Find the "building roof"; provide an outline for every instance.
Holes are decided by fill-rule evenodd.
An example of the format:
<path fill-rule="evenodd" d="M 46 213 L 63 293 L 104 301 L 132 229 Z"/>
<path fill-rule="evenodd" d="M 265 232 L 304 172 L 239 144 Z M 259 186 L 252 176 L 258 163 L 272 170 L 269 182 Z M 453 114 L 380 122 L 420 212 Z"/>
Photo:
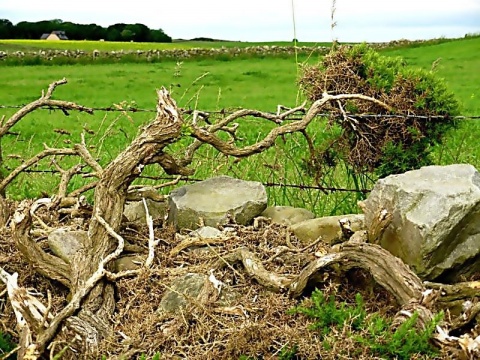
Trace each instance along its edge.
<path fill-rule="evenodd" d="M 61 40 L 68 40 L 68 38 L 65 33 L 65 31 L 53 31 L 50 33 L 46 33 L 42 34 L 41 38 L 39 39 L 47 39 L 51 34 L 55 35 Z"/>

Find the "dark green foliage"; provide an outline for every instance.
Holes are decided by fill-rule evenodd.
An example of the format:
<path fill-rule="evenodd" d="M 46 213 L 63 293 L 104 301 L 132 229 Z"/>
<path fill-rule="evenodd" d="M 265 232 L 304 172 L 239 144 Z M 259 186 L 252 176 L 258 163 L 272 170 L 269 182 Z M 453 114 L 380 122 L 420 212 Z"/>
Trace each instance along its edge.
<path fill-rule="evenodd" d="M 442 320 L 443 314 L 441 313 L 437 314 L 431 322 L 429 322 L 424 330 L 418 330 L 414 327 L 418 318 L 418 313 L 414 313 L 413 316 L 403 323 L 392 333 L 391 330 L 391 323 L 378 316 L 373 316 L 369 322 L 366 335 L 357 337 L 357 341 L 361 344 L 369 348 L 372 354 L 384 358 L 395 358 L 401 360 L 406 360 L 410 359 L 412 355 L 417 354 L 432 356 L 438 355 L 438 350 L 431 345 L 430 340 L 437 324 Z"/>
<path fill-rule="evenodd" d="M 17 346 L 13 343 L 10 336 L 1 332 L 0 333 L 0 358 L 3 359 L 3 355 L 10 352 L 11 351 Z M 10 355 L 7 359 L 6 357 L 5 360 L 13 360 L 17 358 L 16 354 L 12 354 L 14 355 Z"/>
<path fill-rule="evenodd" d="M 318 65 L 305 67 L 300 84 L 311 101 L 319 100 L 324 92 L 331 94 L 362 94 L 378 99 L 387 105 L 390 109 L 368 101 L 355 99 L 346 101 L 341 105 L 349 114 L 349 118 L 345 119 L 337 104 L 332 104 L 331 111 L 333 115 L 331 121 L 341 126 L 342 130 L 341 135 L 331 138 L 329 146 L 321 148 L 333 150 L 358 173 L 374 173 L 381 177 L 431 164 L 430 154 L 434 146 L 441 143 L 444 134 L 455 125 L 452 117 L 458 114 L 458 104 L 452 93 L 448 91 L 444 82 L 431 71 L 409 68 L 401 58 L 384 56 L 365 44 L 349 47 L 340 47 L 326 55 Z M 355 114 L 388 115 L 399 115 L 394 117 L 379 117 L 355 118 Z M 412 115 L 423 117 L 415 119 Z M 315 158 L 322 158 L 321 153 Z"/>
<path fill-rule="evenodd" d="M 39 39 L 45 33 L 49 34 L 53 31 L 63 31 L 69 40 L 96 40 L 105 39 L 109 41 L 124 41 L 147 42 L 163 42 L 168 43 L 172 42 L 172 38 L 164 33 L 163 29 L 150 29 L 146 26 L 138 23 L 134 24 L 116 24 L 112 25 L 107 28 L 94 24 L 80 24 L 69 22 L 65 22 L 59 19 L 49 20 L 34 22 L 22 21 L 15 25 L 6 19 L 0 19 L 0 39 Z"/>
<path fill-rule="evenodd" d="M 315 290 L 311 297 L 311 303 L 307 306 L 302 305 L 292 309 L 291 314 L 302 314 L 315 321 L 310 328 L 315 331 L 319 331 L 319 335 L 325 338 L 323 345 L 327 351 L 331 346 L 331 342 L 326 338 L 334 328 L 340 333 L 347 325 L 354 341 L 361 345 L 359 351 L 367 350 L 372 356 L 386 358 L 409 359 L 415 354 L 420 355 L 435 356 L 439 351 L 429 342 L 437 324 L 441 321 L 443 313 L 437 314 L 432 321 L 427 324 L 425 330 L 417 330 L 416 325 L 418 314 L 416 313 L 396 329 L 392 331 L 392 321 L 376 314 L 367 317 L 363 299 L 360 294 L 356 294 L 355 305 L 349 305 L 343 302 L 338 305 L 332 295 L 327 300 L 320 290 Z"/>
<path fill-rule="evenodd" d="M 331 295 L 327 300 L 321 291 L 315 290 L 312 294 L 311 299 L 312 303 L 312 307 L 303 307 L 301 306 L 293 309 L 291 313 L 297 313 L 305 315 L 310 318 L 315 320 L 314 324 L 311 327 L 312 330 L 319 330 L 322 337 L 323 336 L 328 335 L 332 327 L 337 327 L 341 328 L 349 323 L 355 331 L 363 325 L 366 314 L 363 300 L 360 294 L 357 294 L 356 299 L 356 306 L 352 307 L 344 303 L 337 305 L 335 298 Z"/>

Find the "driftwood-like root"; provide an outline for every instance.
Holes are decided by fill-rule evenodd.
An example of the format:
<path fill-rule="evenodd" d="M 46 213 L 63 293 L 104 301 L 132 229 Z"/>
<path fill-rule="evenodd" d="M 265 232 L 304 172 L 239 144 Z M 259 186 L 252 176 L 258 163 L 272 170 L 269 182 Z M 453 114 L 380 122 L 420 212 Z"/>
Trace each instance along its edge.
<path fill-rule="evenodd" d="M 161 201 L 166 198 L 149 190 L 131 186 L 148 164 L 159 164 L 167 174 L 184 175 L 192 174 L 193 170 L 188 168 L 197 150 L 207 143 L 223 154 L 240 158 L 259 153 L 275 145 L 276 138 L 299 131 L 309 140 L 305 130 L 327 104 L 340 106 L 339 100 L 358 99 L 372 102 L 389 110 L 388 106 L 375 99 L 358 94 L 348 95 L 325 95 L 308 109 L 303 105 L 274 115 L 254 110 L 240 110 L 214 124 L 198 125 L 209 115 L 196 112 L 187 127 L 176 104 L 164 88 L 157 92 L 157 116 L 127 148 L 105 167 L 101 167 L 88 151 L 84 139 L 72 149 L 52 149 L 48 148 L 20 166 L 0 181 L 0 193 L 20 173 L 47 156 L 65 155 L 78 156 L 82 163 L 66 171 L 55 164 L 61 175 L 60 187 L 56 198 L 37 203 L 73 215 L 91 216 L 87 236 L 69 263 L 44 251 L 31 237 L 33 215 L 44 232 L 52 231 L 51 227 L 30 211 L 31 201 L 23 202 L 12 219 L 13 236 L 19 250 L 36 271 L 51 279 L 58 281 L 70 289 L 71 299 L 58 314 L 53 314 L 49 304 L 43 305 L 17 285 L 15 274 L 10 275 L 2 269 L 0 279 L 7 284 L 9 296 L 15 312 L 21 335 L 18 354 L 33 359 L 40 357 L 62 329 L 72 341 L 70 346 L 85 357 L 91 355 L 102 339 L 112 335 L 112 319 L 115 308 L 114 282 L 120 278 L 135 275 L 152 266 L 158 241 L 154 237 L 153 221 L 149 215 L 145 198 Z M 324 255 L 320 255 L 296 274 L 279 274 L 267 270 L 260 258 L 246 248 L 240 248 L 226 255 L 221 256 L 213 268 L 233 268 L 232 264 L 242 264 L 247 274 L 264 287 L 273 291 L 287 293 L 294 298 L 300 298 L 314 281 L 319 273 L 334 265 L 337 272 L 345 272 L 353 268 L 360 268 L 371 274 L 374 280 L 394 296 L 401 308 L 397 318 L 398 324 L 417 310 L 422 326 L 432 319 L 431 308 L 433 301 L 421 280 L 402 261 L 375 244 L 347 241 L 333 247 Z M 114 273 L 112 263 L 124 250 L 125 243 L 120 233 L 125 201 L 144 200 L 149 232 L 148 255 L 142 268 L 137 270 Z M 46 94 L 39 99 L 20 110 L 0 127 L 0 138 L 27 113 L 43 106 L 91 113 L 91 109 L 76 104 L 49 99 L 55 88 L 67 81 L 61 80 L 51 84 Z M 252 116 L 275 122 L 276 126 L 259 142 L 239 148 L 236 143 L 238 127 L 233 121 Z M 96 181 L 68 194 L 67 186 L 71 178 L 85 166 L 89 166 Z M 169 145 L 179 140 L 188 128 L 193 141 L 186 148 L 182 158 L 176 158 L 167 152 Z M 191 246 L 216 244 L 217 239 L 198 239 L 184 241 L 171 251 L 172 257 Z M 294 248 L 287 238 L 288 247 L 278 247 L 278 253 L 265 262 L 270 265 L 280 252 L 307 253 L 317 244 L 300 249 Z M 467 288 L 443 288 L 443 300 L 447 301 L 460 293 L 474 296 Z M 95 188 L 93 208 L 86 204 L 81 193 Z M 302 113 L 301 120 L 285 123 L 287 115 Z M 378 224 L 379 232 L 390 220 L 387 213 Z M 467 319 L 471 321 L 480 310 L 474 305 Z M 352 234 L 345 223 L 342 228 L 345 239 Z M 219 132 L 227 133 L 229 140 L 219 136 Z M 175 185 L 179 180 L 179 176 L 174 182 L 157 186 Z M 466 324 L 459 321 L 453 325 L 459 328 Z M 480 284 L 469 285 L 476 292 Z M 431 289 L 437 285 L 427 284 Z"/>

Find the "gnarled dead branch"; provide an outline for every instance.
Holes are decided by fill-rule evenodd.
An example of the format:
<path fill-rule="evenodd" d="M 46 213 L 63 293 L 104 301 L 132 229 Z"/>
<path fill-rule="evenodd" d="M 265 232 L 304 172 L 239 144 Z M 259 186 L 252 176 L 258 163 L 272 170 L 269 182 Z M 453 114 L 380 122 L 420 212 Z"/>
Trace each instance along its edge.
<path fill-rule="evenodd" d="M 90 184 L 86 188 L 95 188 L 94 201 L 87 237 L 81 240 L 81 247 L 68 264 L 56 257 L 47 253 L 31 238 L 30 231 L 32 224 L 28 203 L 24 203 L 14 216 L 13 233 L 19 250 L 38 272 L 67 286 L 71 294 L 71 299 L 67 306 L 52 318 L 42 315 L 42 327 L 32 325 L 31 329 L 41 329 L 38 334 L 32 334 L 32 340 L 27 346 L 22 342 L 21 354 L 32 348 L 36 356 L 41 356 L 49 344 L 58 334 L 62 326 L 75 342 L 71 347 L 88 358 L 102 339 L 111 335 L 113 325 L 111 320 L 115 309 L 114 283 L 118 278 L 141 272 L 113 274 L 111 261 L 120 255 L 124 249 L 124 239 L 119 235 L 126 199 L 141 196 L 130 185 L 141 174 L 145 166 L 155 163 L 159 164 L 166 173 L 180 175 L 191 174 L 192 170 L 185 167 L 191 163 L 194 154 L 202 144 L 209 144 L 224 154 L 240 158 L 261 152 L 273 146 L 277 137 L 296 132 L 303 132 L 318 114 L 327 104 L 346 99 L 361 99 L 388 108 L 388 106 L 375 99 L 361 95 L 325 95 L 307 110 L 304 104 L 296 108 L 274 115 L 251 110 L 240 111 L 216 123 L 200 127 L 197 118 L 188 126 L 193 142 L 188 148 L 182 159 L 178 159 L 167 152 L 167 146 L 179 140 L 186 126 L 174 100 L 165 89 L 157 90 L 157 116 L 126 149 L 103 169 L 87 150 L 84 139 L 72 149 L 46 149 L 21 167 L 0 183 L 1 191 L 16 175 L 42 158 L 59 154 L 78 156 L 93 169 L 98 180 Z M 394 257 L 377 245 L 361 243 L 347 242 L 333 248 L 331 252 L 315 260 L 295 275 L 277 274 L 266 269 L 259 258 L 244 247 L 222 257 L 215 267 L 220 268 L 241 262 L 249 275 L 266 288 L 280 292 L 287 292 L 293 297 L 299 297 L 316 274 L 334 263 L 341 272 L 354 268 L 361 268 L 371 273 L 374 279 L 394 296 L 400 305 L 405 306 L 419 300 L 425 288 L 416 275 L 398 259 Z M 257 143 L 243 147 L 237 147 L 235 143 L 237 127 L 231 122 L 247 116 L 255 116 L 274 122 L 278 125 Z M 154 238 L 153 224 L 147 210 L 147 223 L 149 227 L 149 251 L 145 267 L 151 266 L 157 242 Z M 64 81 L 51 84 L 48 93 L 22 113 L 29 112 L 43 105 L 60 106 L 50 98 L 55 87 Z M 74 169 L 63 171 L 63 179 L 58 198 L 71 200 L 66 192 L 65 184 L 78 169 Z M 284 123 L 285 117 L 294 112 L 306 112 L 300 121 Z M 233 141 L 225 141 L 216 134 L 221 131 L 227 131 Z M 185 243 L 172 250 L 172 256 L 179 254 Z M 68 109 L 85 110 L 71 105 Z M 82 193 L 77 191 L 69 194 L 77 196 Z M 48 319 L 49 323 L 46 328 L 43 319 Z M 430 314 L 425 310 L 425 318 Z M 5 123 L 11 125 L 13 120 Z"/>
<path fill-rule="evenodd" d="M 42 92 L 42 96 L 37 100 L 25 106 L 18 111 L 7 120 L 3 124 L 0 128 L 0 138 L 4 136 L 15 124 L 28 114 L 41 107 L 46 107 L 57 108 L 65 112 L 65 114 L 67 110 L 74 110 L 88 113 L 93 115 L 93 109 L 83 106 L 77 104 L 73 102 L 62 101 L 56 100 L 52 100 L 51 98 L 56 87 L 67 83 L 67 80 L 64 78 L 49 85 L 46 93 Z"/>

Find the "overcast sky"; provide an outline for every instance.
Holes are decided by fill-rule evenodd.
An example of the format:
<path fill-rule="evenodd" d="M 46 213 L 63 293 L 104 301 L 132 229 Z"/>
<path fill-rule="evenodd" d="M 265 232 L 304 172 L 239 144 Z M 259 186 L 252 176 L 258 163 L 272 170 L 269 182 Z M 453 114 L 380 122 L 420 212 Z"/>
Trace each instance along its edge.
<path fill-rule="evenodd" d="M 118 0 L 114 1 L 100 0 L 0 0 L 0 18 L 7 18 L 15 24 L 21 21 L 33 21 L 57 19 L 79 23 L 95 23 L 104 27 L 117 23 L 142 23 L 153 29 L 162 28 L 165 33 L 173 38 L 209 37 L 218 39 L 248 41 L 291 41 L 294 36 L 292 13 L 292 0 Z M 335 18 L 337 25 L 332 36 L 341 42 L 384 41 L 403 39 L 426 39 L 443 37 L 462 37 L 467 33 L 480 33 L 480 0 L 337 0 Z M 331 41 L 330 18 L 331 0 L 293 0 L 297 38 L 301 41 Z"/>

